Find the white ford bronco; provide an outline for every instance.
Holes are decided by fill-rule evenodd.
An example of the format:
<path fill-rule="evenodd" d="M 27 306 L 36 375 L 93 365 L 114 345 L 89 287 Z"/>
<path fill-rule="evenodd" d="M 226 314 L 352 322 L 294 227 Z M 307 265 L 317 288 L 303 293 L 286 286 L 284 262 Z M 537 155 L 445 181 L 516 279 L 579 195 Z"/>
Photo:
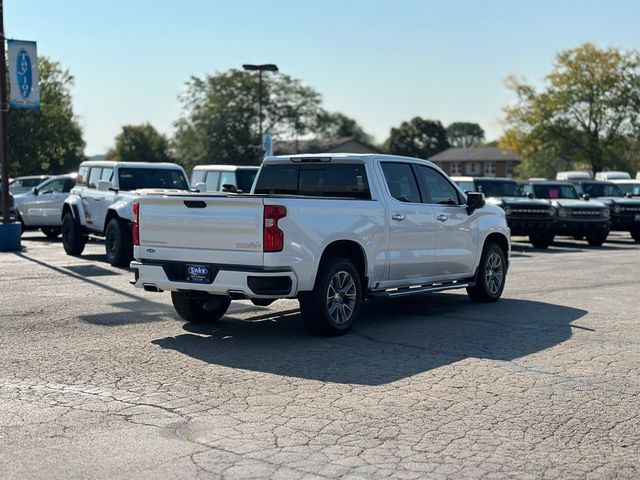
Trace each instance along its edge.
<path fill-rule="evenodd" d="M 80 255 L 84 249 L 89 234 L 105 237 L 105 246 L 107 259 L 112 266 L 127 266 L 132 258 L 131 225 L 133 214 L 132 201 L 142 195 L 175 192 L 187 193 L 190 189 L 188 179 L 182 167 L 169 163 L 94 161 L 86 161 L 80 165 L 75 186 L 65 201 L 62 210 L 62 234 L 64 250 L 70 255 Z"/>
<path fill-rule="evenodd" d="M 505 283 L 510 249 L 509 231 L 502 208 L 486 204 L 482 193 L 465 193 L 435 165 L 425 160 L 383 155 L 331 154 L 266 157 L 250 194 L 205 194 L 145 196 L 134 202 L 133 242 L 134 246 L 134 286 L 153 292 L 170 291 L 176 312 L 187 321 L 214 322 L 224 315 L 232 299 L 249 299 L 258 305 L 267 305 L 277 298 L 298 298 L 305 323 L 314 331 L 326 335 L 340 335 L 351 329 L 363 300 L 372 297 L 390 297 L 465 288 L 473 301 L 490 302 L 500 299 Z"/>

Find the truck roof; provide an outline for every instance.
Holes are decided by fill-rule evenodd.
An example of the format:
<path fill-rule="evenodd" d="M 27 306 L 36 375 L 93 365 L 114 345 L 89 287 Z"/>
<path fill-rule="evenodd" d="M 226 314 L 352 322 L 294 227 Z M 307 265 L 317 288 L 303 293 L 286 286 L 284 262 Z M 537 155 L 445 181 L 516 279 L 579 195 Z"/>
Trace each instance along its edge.
<path fill-rule="evenodd" d="M 226 171 L 249 170 L 257 171 L 259 168 L 259 166 L 243 165 L 227 165 L 211 164 L 206 165 L 198 165 L 193 168 L 193 171 L 210 170 Z"/>
<path fill-rule="evenodd" d="M 180 166 L 174 163 L 162 162 L 126 162 L 110 161 L 93 160 L 89 161 L 81 162 L 80 167 L 87 166 L 85 167 L 90 167 L 94 166 L 99 167 L 111 167 L 124 166 L 128 168 L 150 168 L 148 167 L 163 169 L 170 169 L 181 168 Z"/>
<path fill-rule="evenodd" d="M 265 157 L 262 164 L 275 163 L 286 163 L 291 162 L 295 163 L 332 162 L 351 162 L 356 161 L 364 163 L 374 162 L 374 160 L 403 161 L 423 162 L 423 163 L 440 169 L 436 164 L 427 160 L 410 157 L 382 154 L 367 154 L 345 153 L 330 153 L 328 154 L 301 154 L 291 155 L 273 156 Z"/>

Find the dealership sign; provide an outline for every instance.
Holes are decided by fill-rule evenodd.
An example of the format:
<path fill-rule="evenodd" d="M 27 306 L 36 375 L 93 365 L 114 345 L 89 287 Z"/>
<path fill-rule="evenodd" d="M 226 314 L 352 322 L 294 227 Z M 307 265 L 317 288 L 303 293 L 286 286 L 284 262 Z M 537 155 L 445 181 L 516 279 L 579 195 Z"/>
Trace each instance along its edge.
<path fill-rule="evenodd" d="M 10 91 L 9 106 L 12 108 L 40 108 L 40 95 L 38 82 L 39 78 L 36 42 L 13 40 L 8 40 L 8 55 L 10 86 Z"/>

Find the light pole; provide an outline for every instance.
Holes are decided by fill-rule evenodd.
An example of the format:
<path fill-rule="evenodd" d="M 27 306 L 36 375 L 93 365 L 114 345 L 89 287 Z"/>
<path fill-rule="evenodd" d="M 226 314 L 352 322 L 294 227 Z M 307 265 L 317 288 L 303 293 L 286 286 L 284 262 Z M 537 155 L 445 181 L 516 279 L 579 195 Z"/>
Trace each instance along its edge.
<path fill-rule="evenodd" d="M 274 72 L 278 72 L 278 67 L 274 64 L 262 64 L 258 65 L 254 64 L 243 64 L 243 69 L 249 71 L 259 71 L 259 162 L 263 161 L 262 160 L 262 154 L 263 150 L 262 141 L 263 132 L 262 127 L 262 97 L 263 93 L 262 78 L 262 72 L 265 71 Z"/>

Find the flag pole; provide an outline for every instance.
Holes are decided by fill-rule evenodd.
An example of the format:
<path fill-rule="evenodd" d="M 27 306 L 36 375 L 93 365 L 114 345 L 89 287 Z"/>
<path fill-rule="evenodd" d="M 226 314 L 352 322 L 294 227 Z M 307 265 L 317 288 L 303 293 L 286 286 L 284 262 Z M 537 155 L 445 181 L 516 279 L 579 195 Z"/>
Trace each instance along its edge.
<path fill-rule="evenodd" d="M 2 182 L 2 201 L 3 223 L 10 223 L 10 218 L 9 165 L 8 154 L 8 143 L 7 120 L 8 114 L 7 99 L 7 78 L 6 74 L 7 70 L 5 48 L 4 17 L 3 0 L 0 0 L 0 39 L 2 43 L 2 49 L 0 57 L 0 155 L 2 166 L 1 170 Z"/>

